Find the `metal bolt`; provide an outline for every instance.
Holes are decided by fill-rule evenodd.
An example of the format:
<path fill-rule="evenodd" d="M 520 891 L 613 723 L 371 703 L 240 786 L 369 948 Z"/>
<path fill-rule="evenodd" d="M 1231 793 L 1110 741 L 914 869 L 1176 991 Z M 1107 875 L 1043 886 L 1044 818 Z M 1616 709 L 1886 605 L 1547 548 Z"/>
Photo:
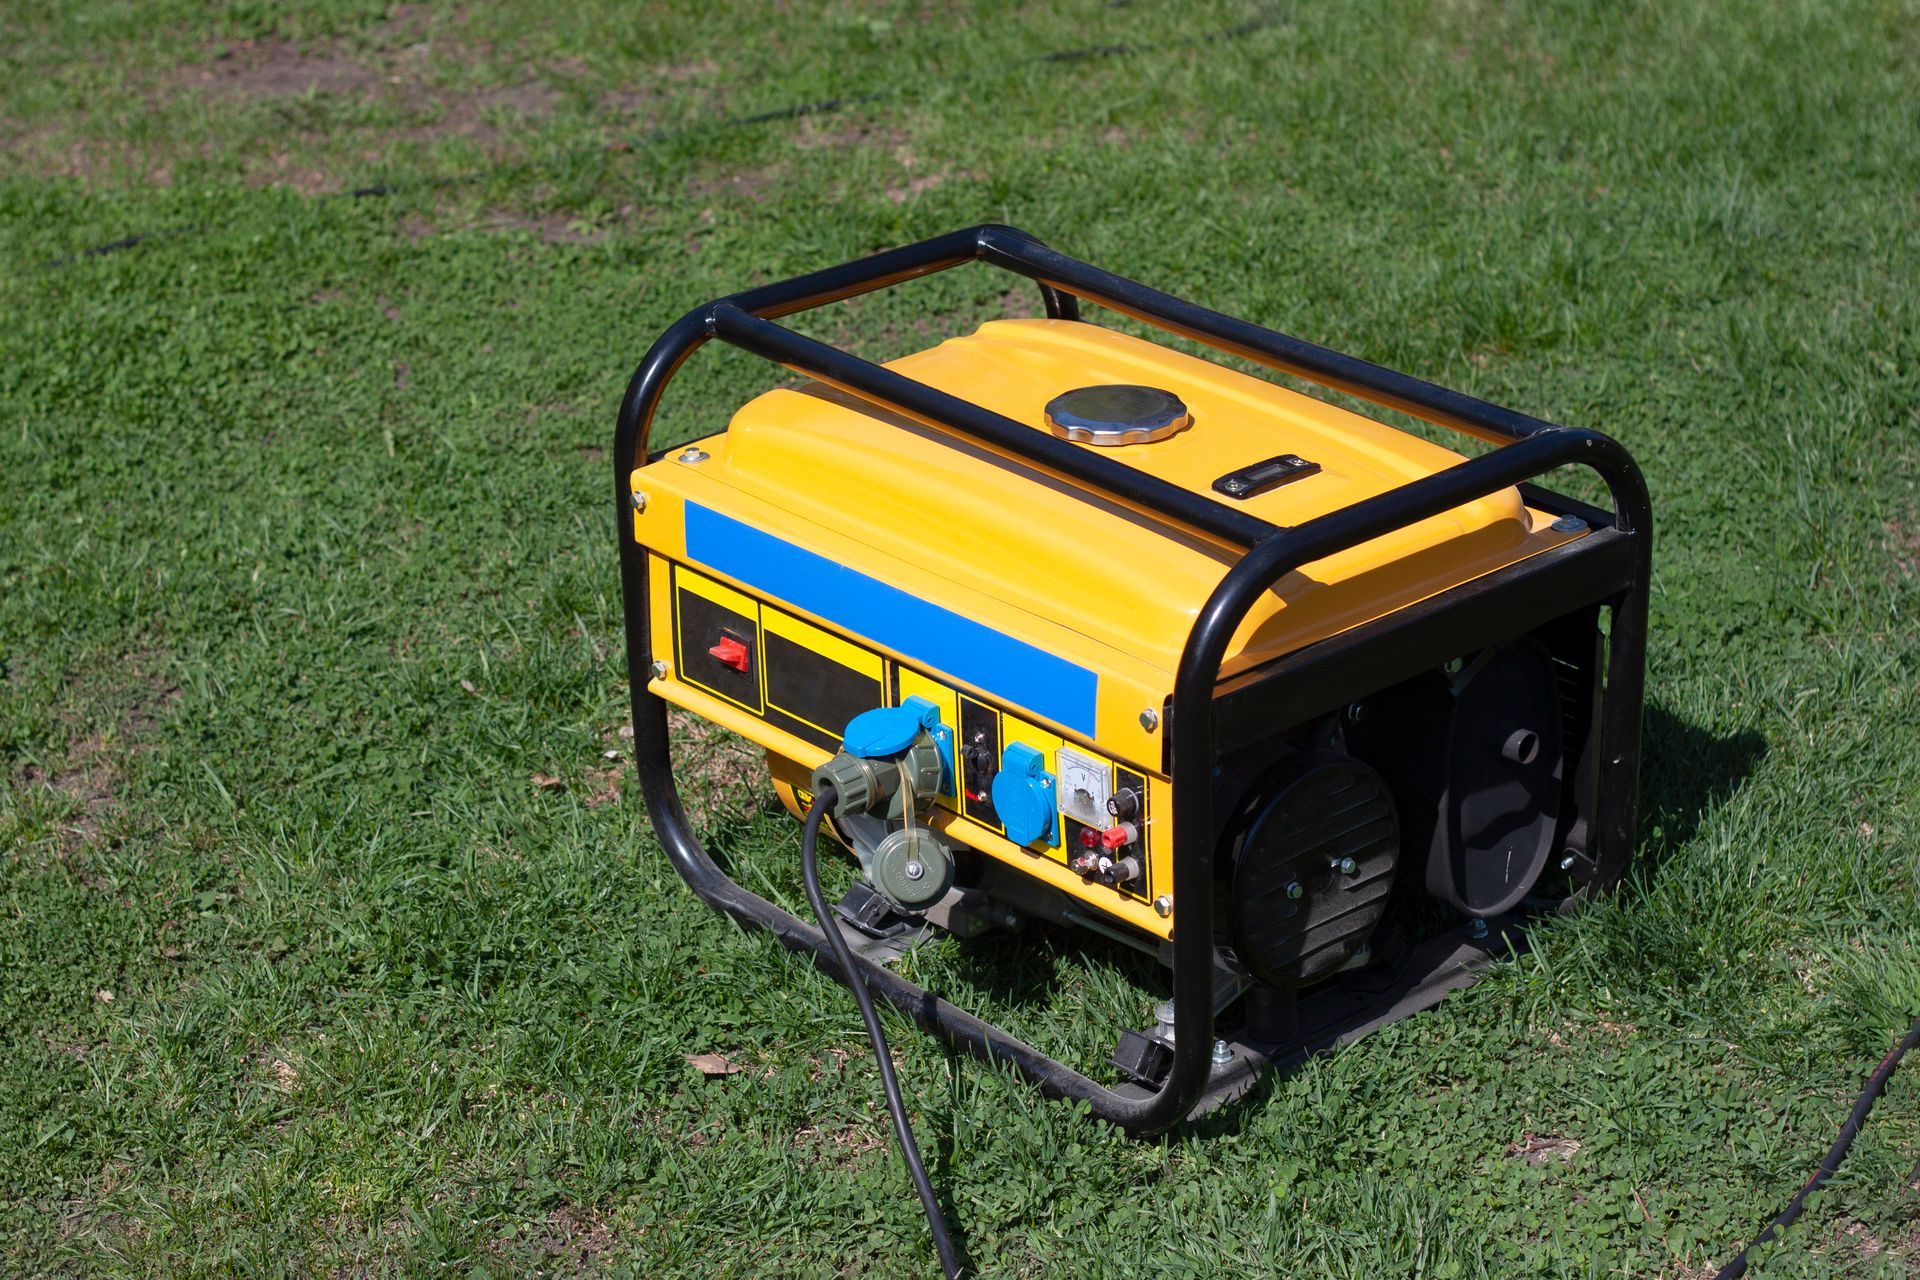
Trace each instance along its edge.
<path fill-rule="evenodd" d="M 1211 1053 L 1212 1062 L 1217 1065 L 1223 1065 L 1231 1061 L 1233 1057 L 1232 1047 L 1224 1039 L 1216 1039 L 1213 1043 Z"/>
<path fill-rule="evenodd" d="M 1553 531 L 1570 534 L 1585 532 L 1588 528 L 1587 522 L 1578 516 L 1570 515 L 1564 515 L 1554 521 L 1551 526 Z"/>
<path fill-rule="evenodd" d="M 1346 876 L 1350 877 L 1358 873 L 1358 863 L 1352 857 L 1344 857 L 1331 862 L 1331 868 Z"/>
<path fill-rule="evenodd" d="M 1457 675 L 1464 668 L 1464 658 L 1454 658 L 1444 663 L 1441 668 L 1442 672 L 1449 676 Z"/>
<path fill-rule="evenodd" d="M 692 464 L 706 461 L 711 456 L 705 451 L 695 446 L 686 449 L 676 458 L 679 462 Z"/>
<path fill-rule="evenodd" d="M 1169 1026 L 1173 1024 L 1175 1017 L 1175 1006 L 1173 1001 L 1165 1001 L 1157 1004 L 1154 1010 L 1154 1015 L 1156 1023 Z"/>
<path fill-rule="evenodd" d="M 1468 932 L 1470 937 L 1477 940 L 1484 939 L 1488 936 L 1488 925 L 1485 919 L 1480 917 L 1474 917 L 1470 920 Z"/>
<path fill-rule="evenodd" d="M 1019 923 L 1019 917 L 1015 912 L 1009 911 L 1005 911 L 999 917 L 999 924 L 1003 927 L 1010 929 L 1016 927 Z"/>
<path fill-rule="evenodd" d="M 665 679 L 670 671 L 669 664 L 663 660 L 656 660 L 651 664 L 650 671 L 653 679 Z"/>
<path fill-rule="evenodd" d="M 1304 895 L 1304 890 L 1299 882 L 1295 881 L 1287 884 L 1285 888 L 1285 893 L 1288 898 L 1294 900 L 1300 899 Z"/>
<path fill-rule="evenodd" d="M 1139 722 L 1146 731 L 1153 732 L 1159 724 L 1159 714 L 1154 708 L 1147 708 L 1140 711 Z"/>
<path fill-rule="evenodd" d="M 923 864 L 917 860 L 907 862 L 902 869 L 903 874 L 907 879 L 916 881 L 922 878 L 926 872 Z"/>
<path fill-rule="evenodd" d="M 649 499 L 647 493 L 636 490 L 631 494 L 630 503 L 633 510 L 637 513 L 644 512 L 647 508 Z"/>
<path fill-rule="evenodd" d="M 1154 899 L 1152 905 L 1157 914 L 1163 918 L 1169 917 L 1173 909 L 1173 898 L 1169 895 L 1162 895 Z"/>
<path fill-rule="evenodd" d="M 1346 714 L 1350 722 L 1357 723 L 1363 723 L 1368 717 L 1370 708 L 1363 702 L 1354 702 L 1348 707 Z"/>
<path fill-rule="evenodd" d="M 1559 864 L 1561 870 L 1566 871 L 1572 870 L 1576 864 L 1577 859 L 1577 855 L 1570 851 L 1564 855 Z"/>
<path fill-rule="evenodd" d="M 1247 488 L 1247 482 L 1238 478 L 1224 481 L 1222 487 L 1227 491 L 1231 493 L 1237 493 L 1243 491 Z"/>

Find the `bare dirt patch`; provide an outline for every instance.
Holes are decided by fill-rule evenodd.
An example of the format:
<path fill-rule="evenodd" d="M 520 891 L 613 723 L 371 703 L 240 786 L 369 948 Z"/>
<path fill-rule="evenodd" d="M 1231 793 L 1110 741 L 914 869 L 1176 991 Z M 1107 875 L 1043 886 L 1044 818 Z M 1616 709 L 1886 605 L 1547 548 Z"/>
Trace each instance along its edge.
<path fill-rule="evenodd" d="M 606 231 L 596 229 L 573 215 L 561 212 L 530 214 L 498 212 L 487 217 L 480 225 L 481 230 L 493 232 L 521 230 L 548 244 L 596 244 L 605 242 Z"/>
<path fill-rule="evenodd" d="M 1833 1255 L 1846 1260 L 1844 1274 L 1865 1274 L 1877 1267 L 1888 1267 L 1898 1274 L 1911 1274 L 1907 1267 L 1920 1265 L 1920 1223 L 1891 1237 L 1876 1231 L 1858 1219 L 1844 1218 L 1837 1224 L 1830 1248 Z"/>
<path fill-rule="evenodd" d="M 1907 521 L 1897 518 L 1889 521 L 1887 528 L 1895 567 L 1905 576 L 1911 576 L 1920 571 L 1920 520 Z"/>
<path fill-rule="evenodd" d="M 825 1129 L 812 1126 L 800 1129 L 794 1135 L 793 1140 L 796 1147 L 838 1167 L 850 1166 L 868 1154 L 888 1146 L 888 1139 L 883 1133 L 851 1124 L 837 1128 Z"/>
<path fill-rule="evenodd" d="M 896 205 L 904 204 L 924 193 L 942 185 L 955 175 L 943 172 L 933 172 L 912 178 L 905 182 L 887 188 L 884 195 Z"/>
<path fill-rule="evenodd" d="M 774 168 L 746 170 L 734 173 L 698 177 L 691 180 L 687 187 L 688 194 L 698 201 L 742 202 L 758 204 L 763 201 L 767 192 L 781 181 L 782 175 Z"/>
<path fill-rule="evenodd" d="M 1529 1133 L 1507 1147 L 1505 1154 L 1510 1158 L 1519 1159 L 1530 1165 L 1539 1166 L 1550 1162 L 1567 1163 L 1584 1145 L 1574 1138 L 1555 1135 L 1537 1135 Z"/>
<path fill-rule="evenodd" d="M 186 68 L 182 79 L 214 95 L 247 99 L 294 97 L 312 93 L 357 94 L 372 92 L 381 85 L 381 73 L 335 50 L 310 54 L 283 38 L 269 37 L 230 45 L 208 62 Z"/>
<path fill-rule="evenodd" d="M 112 687 L 91 689 L 91 696 L 108 704 L 107 725 L 84 724 L 79 710 L 69 708 L 61 717 L 73 733 L 59 763 L 46 768 L 28 764 L 16 775 L 23 786 L 48 788 L 68 800 L 72 811 L 62 825 L 56 850 L 64 858 L 101 841 L 103 831 L 118 807 L 118 792 L 129 757 L 151 746 L 151 739 L 163 718 L 181 697 L 181 689 L 163 677 L 143 669 L 154 661 L 153 655 L 138 655 L 110 667 Z M 91 678 L 82 684 L 96 686 Z"/>
<path fill-rule="evenodd" d="M 531 1229 L 521 1237 L 533 1252 L 585 1272 L 592 1271 L 599 1260 L 614 1244 L 614 1233 L 605 1216 L 595 1211 L 575 1206 L 563 1205 L 550 1212 L 542 1225 Z"/>
<path fill-rule="evenodd" d="M 811 116 L 803 118 L 793 141 L 795 147 L 802 150 L 867 148 L 879 148 L 891 151 L 905 146 L 911 138 L 904 130 L 864 121 L 845 121 L 823 122 L 820 118 Z"/>
<path fill-rule="evenodd" d="M 719 726 L 675 708 L 669 711 L 669 729 L 677 780 L 690 819 L 699 827 L 726 820 L 742 820 L 771 810 L 780 804 L 770 788 L 764 750 Z"/>
<path fill-rule="evenodd" d="M 245 181 L 254 186 L 277 185 L 314 195 L 339 188 L 339 170 L 349 163 L 378 163 L 394 143 L 431 144 L 444 139 L 461 139 L 494 151 L 514 128 L 549 118 L 563 99 L 561 91 L 533 75 L 511 84 L 478 87 L 437 84 L 436 67 L 472 65 L 490 55 L 452 40 L 404 42 L 420 29 L 420 21 L 407 11 L 367 33 L 373 40 L 353 43 L 344 38 L 306 47 L 275 37 L 226 45 L 206 61 L 184 67 L 155 91 L 156 106 L 181 93 L 198 97 L 217 108 L 268 106 L 273 125 L 239 155 Z M 308 99 L 350 99 L 368 107 L 345 120 Z"/>

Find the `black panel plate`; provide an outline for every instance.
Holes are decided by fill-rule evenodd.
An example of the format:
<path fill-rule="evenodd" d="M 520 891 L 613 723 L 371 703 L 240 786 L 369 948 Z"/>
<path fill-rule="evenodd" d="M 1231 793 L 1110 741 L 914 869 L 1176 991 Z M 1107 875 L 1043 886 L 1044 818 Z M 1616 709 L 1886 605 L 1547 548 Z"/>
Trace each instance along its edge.
<path fill-rule="evenodd" d="M 1001 738 L 999 712 L 961 694 L 960 701 L 961 728 L 958 755 L 964 758 L 968 746 L 978 745 L 985 748 L 989 759 L 998 762 L 1001 757 Z M 962 800 L 966 817 L 996 832 L 1004 831 L 990 798 L 991 776 L 973 777 L 961 762 Z"/>
<path fill-rule="evenodd" d="M 780 635 L 770 632 L 764 636 L 767 719 L 772 724 L 824 749 L 837 750 L 847 723 L 861 712 L 881 705 L 882 687 L 880 681 L 858 672 Z"/>
<path fill-rule="evenodd" d="M 683 679 L 757 713 L 763 709 L 758 668 L 762 660 L 757 618 L 746 616 L 676 585 L 674 622 L 678 665 Z M 730 634 L 746 643 L 750 657 L 748 671 L 735 671 L 711 655 L 707 650 L 725 635 Z"/>

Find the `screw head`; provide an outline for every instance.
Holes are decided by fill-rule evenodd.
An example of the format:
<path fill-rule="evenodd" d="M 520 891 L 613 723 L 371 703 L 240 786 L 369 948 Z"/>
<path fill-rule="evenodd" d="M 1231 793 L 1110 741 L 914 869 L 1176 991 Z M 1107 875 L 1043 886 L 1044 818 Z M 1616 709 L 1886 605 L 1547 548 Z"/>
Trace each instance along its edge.
<path fill-rule="evenodd" d="M 1287 883 L 1284 891 L 1287 897 L 1292 900 L 1298 900 L 1304 895 L 1304 890 L 1301 884 L 1297 881 Z"/>
<path fill-rule="evenodd" d="M 1463 658 L 1454 658 L 1444 663 L 1441 668 L 1442 672 L 1449 676 L 1457 675 L 1463 668 L 1465 664 Z"/>
<path fill-rule="evenodd" d="M 670 669 L 669 664 L 663 660 L 656 660 L 651 664 L 650 671 L 653 679 L 666 679 Z"/>
<path fill-rule="evenodd" d="M 1153 732 L 1159 724 L 1159 713 L 1153 708 L 1149 707 L 1142 710 L 1139 715 L 1139 722 L 1146 731 Z"/>
<path fill-rule="evenodd" d="M 1237 478 L 1224 481 L 1222 486 L 1227 492 L 1237 493 L 1247 489 L 1247 482 Z"/>
<path fill-rule="evenodd" d="M 706 461 L 710 456 L 707 452 L 693 445 L 677 456 L 677 460 L 683 463 L 693 464 Z"/>
<path fill-rule="evenodd" d="M 1370 708 L 1363 702 L 1353 702 L 1347 709 L 1346 713 L 1348 720 L 1354 723 L 1362 723 L 1367 719 L 1370 713 Z"/>
<path fill-rule="evenodd" d="M 1564 515 L 1555 520 L 1551 526 L 1553 531 L 1570 534 L 1585 532 L 1588 528 L 1588 524 L 1584 519 L 1573 515 Z"/>
<path fill-rule="evenodd" d="M 1475 939 L 1485 939 L 1488 935 L 1488 925 L 1485 919 L 1480 917 L 1473 917 L 1469 923 L 1469 936 Z"/>
<path fill-rule="evenodd" d="M 1169 895 L 1161 895 L 1153 900 L 1152 905 L 1157 914 L 1163 918 L 1169 917 L 1173 909 L 1173 898 Z"/>
<path fill-rule="evenodd" d="M 902 869 L 902 873 L 907 879 L 917 881 L 925 875 L 925 866 L 920 862 L 916 860 L 907 862 Z"/>
<path fill-rule="evenodd" d="M 1224 1039 L 1216 1039 L 1213 1043 L 1211 1051 L 1212 1062 L 1217 1065 L 1224 1065 L 1232 1060 L 1233 1054 L 1231 1046 Z"/>
<path fill-rule="evenodd" d="M 1334 861 L 1333 868 L 1343 875 L 1351 877 L 1358 873 L 1358 863 L 1352 857 L 1344 857 Z"/>
<path fill-rule="evenodd" d="M 645 492 L 636 490 L 631 494 L 630 504 L 635 513 L 643 513 L 647 508 L 649 500 L 648 496 Z"/>

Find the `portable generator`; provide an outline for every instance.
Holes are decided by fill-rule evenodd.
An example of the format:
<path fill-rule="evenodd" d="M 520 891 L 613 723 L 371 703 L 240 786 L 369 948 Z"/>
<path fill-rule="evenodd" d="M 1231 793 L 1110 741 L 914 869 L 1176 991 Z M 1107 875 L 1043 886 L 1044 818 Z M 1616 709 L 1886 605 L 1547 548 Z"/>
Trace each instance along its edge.
<path fill-rule="evenodd" d="M 1618 883 L 1633 851 L 1651 527 L 1647 489 L 1626 450 L 1598 431 L 1557 426 L 1184 301 L 1053 251 L 1022 231 L 988 224 L 734 295 L 688 312 L 639 365 L 619 414 L 615 461 L 636 762 L 653 827 L 679 873 L 706 902 L 812 956 L 863 1000 L 874 990 L 919 1024 L 1136 1133 L 1155 1133 L 1243 1089 L 1262 1067 L 1340 1042 L 1468 983 L 1477 962 L 1523 943 L 1525 920 Z M 902 978 L 886 964 L 915 940 L 942 929 L 979 948 L 1030 918 L 1086 929 L 1159 956 L 1172 994 L 1148 1026 L 1118 1027 L 1105 1084 Z M 729 879 L 690 829 L 670 769 L 669 702 L 763 746 L 777 792 L 805 825 L 810 897 L 814 834 L 826 826 L 860 863 L 854 887 L 814 926 Z M 1000 320 L 882 366 L 800 334 L 775 319 L 976 260 L 1036 282 L 1042 316 Z M 662 391 L 689 353 L 716 337 L 811 380 L 760 394 L 716 434 L 650 453 L 649 430 Z M 1225 354 L 1498 446 L 1470 458 L 1327 401 L 1082 319 L 1083 300 Z M 1590 469 L 1610 493 L 1610 512 L 1532 483 L 1563 466 Z"/>

